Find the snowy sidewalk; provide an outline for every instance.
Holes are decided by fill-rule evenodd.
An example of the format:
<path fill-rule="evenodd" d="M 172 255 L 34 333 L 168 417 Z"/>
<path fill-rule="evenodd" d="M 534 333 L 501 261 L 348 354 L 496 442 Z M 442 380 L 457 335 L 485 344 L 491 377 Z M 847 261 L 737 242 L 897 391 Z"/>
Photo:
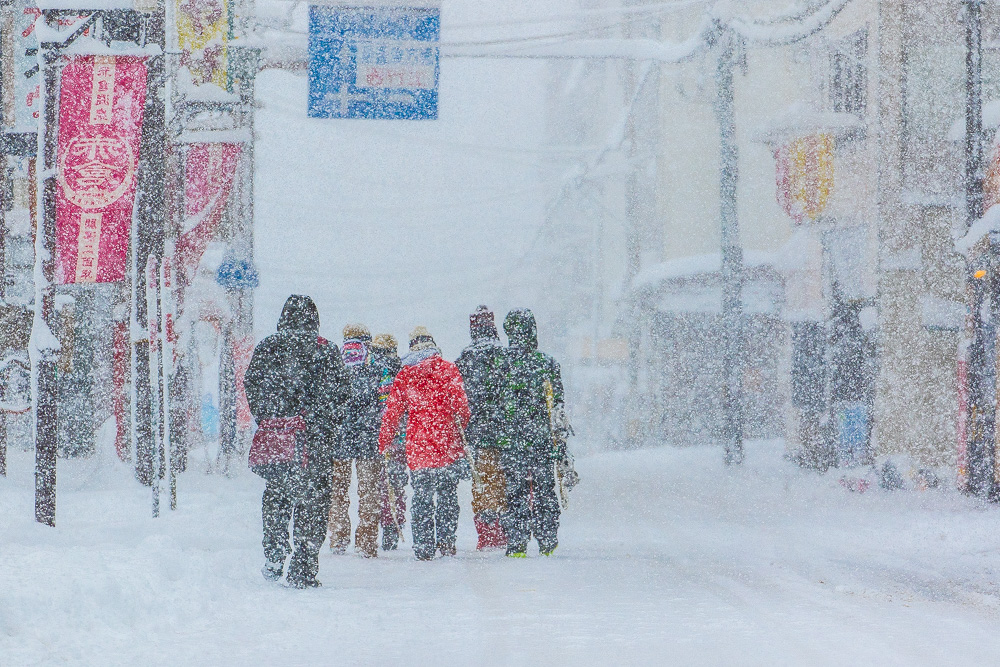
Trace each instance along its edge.
<path fill-rule="evenodd" d="M 248 473 L 232 480 L 199 473 L 197 463 L 179 480 L 181 510 L 150 520 L 148 491 L 132 482 L 127 471 L 110 461 L 61 462 L 56 530 L 33 524 L 31 455 L 11 451 L 10 474 L 0 485 L 0 664 L 304 665 L 335 664 L 663 664 L 989 664 L 1000 654 L 1000 511 L 947 491 L 849 494 L 832 475 L 818 477 L 781 462 L 779 444 L 753 444 L 743 470 L 725 470 L 717 450 L 670 448 L 589 456 L 578 462 L 583 480 L 564 519 L 556 557 L 511 561 L 498 554 L 477 555 L 465 482 L 458 558 L 419 564 L 407 548 L 374 561 L 322 553 L 319 591 L 293 591 L 265 582 L 260 575 L 260 481 Z"/>

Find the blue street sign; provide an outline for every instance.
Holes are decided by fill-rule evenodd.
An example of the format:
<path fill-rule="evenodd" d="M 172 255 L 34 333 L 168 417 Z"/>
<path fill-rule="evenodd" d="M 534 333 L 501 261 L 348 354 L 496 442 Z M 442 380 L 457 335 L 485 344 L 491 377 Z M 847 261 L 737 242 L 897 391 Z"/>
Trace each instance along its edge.
<path fill-rule="evenodd" d="M 259 277 L 256 269 L 251 261 L 243 259 L 236 259 L 231 257 L 224 260 L 217 270 L 216 277 L 216 283 L 227 289 L 256 289 L 259 285 Z"/>
<path fill-rule="evenodd" d="M 309 91 L 308 116 L 318 118 L 355 118 L 420 120 L 437 118 L 439 66 L 440 9 L 423 7 L 354 7 L 311 5 L 309 27 Z"/>

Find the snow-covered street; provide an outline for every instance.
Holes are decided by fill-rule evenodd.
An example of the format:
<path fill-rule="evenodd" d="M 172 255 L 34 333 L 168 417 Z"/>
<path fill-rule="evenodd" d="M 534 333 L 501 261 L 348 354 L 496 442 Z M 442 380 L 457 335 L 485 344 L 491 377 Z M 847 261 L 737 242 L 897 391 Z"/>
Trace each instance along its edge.
<path fill-rule="evenodd" d="M 1000 534 L 996 531 L 997 511 L 949 490 L 849 493 L 832 476 L 817 477 L 780 460 L 781 443 L 752 443 L 744 469 L 724 469 L 718 450 L 665 448 L 588 455 L 577 462 L 583 481 L 564 516 L 557 555 L 520 561 L 475 553 L 467 481 L 463 486 L 458 558 L 422 563 L 415 561 L 408 547 L 372 562 L 357 556 L 321 556 L 322 589 L 300 592 L 266 582 L 260 575 L 260 480 L 243 469 L 235 479 L 203 474 L 198 456 L 180 482 L 180 510 L 150 519 L 147 491 L 131 480 L 127 469 L 111 460 L 61 462 L 57 529 L 33 523 L 31 454 L 13 450 L 9 476 L 0 485 L 0 664 L 312 665 L 321 664 L 550 664 L 989 664 L 1000 649 Z"/>

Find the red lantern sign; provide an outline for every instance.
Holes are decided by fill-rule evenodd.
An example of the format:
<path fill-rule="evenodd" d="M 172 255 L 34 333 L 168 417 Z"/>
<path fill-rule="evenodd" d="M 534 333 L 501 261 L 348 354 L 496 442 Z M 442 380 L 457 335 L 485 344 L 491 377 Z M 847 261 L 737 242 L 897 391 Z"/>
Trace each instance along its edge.
<path fill-rule="evenodd" d="M 775 151 L 777 199 L 783 210 L 800 225 L 806 218 L 814 220 L 825 210 L 834 186 L 834 139 L 828 134 L 817 134 L 793 140 Z"/>

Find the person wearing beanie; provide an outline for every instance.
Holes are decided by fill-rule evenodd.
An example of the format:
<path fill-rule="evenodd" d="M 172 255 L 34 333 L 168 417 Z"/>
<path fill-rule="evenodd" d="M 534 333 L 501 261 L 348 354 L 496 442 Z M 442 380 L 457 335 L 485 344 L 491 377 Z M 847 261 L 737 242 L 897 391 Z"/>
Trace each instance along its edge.
<path fill-rule="evenodd" d="M 283 575 L 286 557 L 291 554 L 287 572 L 287 585 L 296 588 L 318 587 L 319 552 L 323 542 L 331 500 L 331 461 L 338 431 L 350 393 L 349 379 L 337 347 L 319 336 L 319 315 L 314 303 L 309 296 L 291 295 L 286 302 L 277 325 L 277 332 L 257 344 L 245 375 L 244 385 L 250 410 L 258 425 L 249 454 L 250 468 L 266 481 L 262 499 L 263 545 L 266 562 L 261 572 L 268 580 L 277 580 Z M 289 543 L 289 523 L 293 539 Z"/>
<path fill-rule="evenodd" d="M 565 418 L 563 387 L 559 365 L 552 357 L 538 350 L 536 323 L 533 313 L 527 309 L 514 309 L 504 319 L 504 330 L 508 338 L 507 358 L 508 366 L 504 392 L 505 431 L 500 458 L 506 484 L 506 507 L 502 516 L 502 523 L 507 539 L 507 556 L 525 558 L 528 541 L 533 536 L 538 540 L 540 554 L 549 556 L 556 550 L 561 505 L 556 491 L 557 468 L 561 492 L 578 481 L 565 443 L 570 430 Z"/>
<path fill-rule="evenodd" d="M 454 364 L 443 359 L 432 337 L 425 327 L 416 327 L 409 336 L 410 352 L 402 360 L 402 367 L 391 387 L 379 434 L 379 450 L 385 455 L 401 431 L 402 420 L 406 415 L 405 450 L 413 491 L 411 514 L 414 552 L 418 560 L 432 560 L 438 551 L 443 556 L 453 556 L 456 552 L 455 542 L 459 511 L 457 492 L 458 483 L 467 467 L 463 430 L 468 424 L 470 417 L 468 402 L 460 373 Z"/>
<path fill-rule="evenodd" d="M 409 338 L 409 349 L 411 353 L 416 353 L 431 349 L 437 349 L 436 344 L 426 327 L 418 326 L 411 331 Z"/>
<path fill-rule="evenodd" d="M 478 479 L 473 485 L 473 504 L 474 520 L 478 535 L 478 550 L 500 549 L 506 546 L 506 539 L 500 520 L 505 507 L 505 482 L 500 463 L 499 448 L 504 435 L 503 393 L 505 380 L 508 373 L 508 363 L 504 348 L 500 342 L 492 311 L 482 304 L 470 316 L 471 344 L 465 348 L 456 362 L 463 379 L 472 415 L 466 434 L 473 456 Z"/>
<path fill-rule="evenodd" d="M 379 454 L 377 444 L 382 408 L 379 398 L 382 369 L 372 363 L 370 347 L 373 340 L 368 329 L 362 324 L 350 324 L 344 327 L 342 356 L 350 378 L 351 395 L 335 454 L 332 473 L 333 496 L 329 517 L 330 550 L 336 554 L 345 554 L 351 538 L 350 501 L 349 491 L 352 477 L 352 463 L 357 472 L 359 504 L 359 520 L 354 537 L 356 550 L 365 557 L 376 557 L 381 509 L 382 458 Z"/>
<path fill-rule="evenodd" d="M 405 524 L 406 514 L 405 486 L 408 482 L 408 474 L 404 444 L 405 424 L 386 453 L 381 480 L 382 514 L 381 518 L 382 532 L 382 550 L 387 551 L 396 549 L 399 541 L 399 532 Z M 384 409 L 393 383 L 401 368 L 401 362 L 398 355 L 396 338 L 390 334 L 379 334 L 374 337 L 371 349 L 373 365 L 382 370 L 379 391 L 379 400 Z"/>
<path fill-rule="evenodd" d="M 398 361 L 398 349 L 396 337 L 390 333 L 383 333 L 377 335 L 373 338 L 372 345 L 373 350 L 383 353 L 395 356 Z"/>

